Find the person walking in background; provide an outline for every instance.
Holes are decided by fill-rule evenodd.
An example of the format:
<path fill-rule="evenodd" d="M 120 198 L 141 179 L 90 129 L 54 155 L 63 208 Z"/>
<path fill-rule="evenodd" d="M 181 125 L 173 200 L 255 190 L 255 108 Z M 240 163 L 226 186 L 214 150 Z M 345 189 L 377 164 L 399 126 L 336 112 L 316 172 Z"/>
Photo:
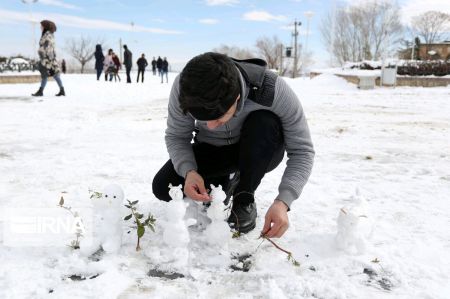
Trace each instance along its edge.
<path fill-rule="evenodd" d="M 114 80 L 116 83 L 117 79 L 118 79 L 120 83 L 121 79 L 119 75 L 119 71 L 121 68 L 121 63 L 117 55 L 113 52 L 112 54 L 112 58 L 115 66 L 114 75 Z"/>
<path fill-rule="evenodd" d="M 95 67 L 97 75 L 97 81 L 98 81 L 100 77 L 104 66 L 104 62 L 105 58 L 103 54 L 102 48 L 103 47 L 99 44 L 96 45 L 96 50 L 94 54 L 95 60 Z"/>
<path fill-rule="evenodd" d="M 64 75 L 66 72 L 66 63 L 64 59 L 63 59 L 61 63 L 61 69 Z"/>
<path fill-rule="evenodd" d="M 108 81 L 108 74 L 109 76 L 109 81 L 112 81 L 112 78 L 115 72 L 115 65 L 113 59 L 113 50 L 111 49 L 108 50 L 108 55 L 105 57 L 104 62 L 105 81 Z"/>
<path fill-rule="evenodd" d="M 57 29 L 55 24 L 51 21 L 47 20 L 40 21 L 42 34 L 39 43 L 39 48 L 38 52 L 39 58 L 39 64 L 38 68 L 40 72 L 41 76 L 41 84 L 39 90 L 31 96 L 43 96 L 43 92 L 48 80 L 48 76 L 52 76 L 57 83 L 60 89 L 59 93 L 55 96 L 65 96 L 65 91 L 62 82 L 60 78 L 60 70 L 59 65 L 56 59 L 54 33 Z"/>
<path fill-rule="evenodd" d="M 158 76 L 161 76 L 162 60 L 160 56 L 158 56 L 158 58 L 156 64 L 158 72 Z"/>
<path fill-rule="evenodd" d="M 152 63 L 151 61 L 153 75 L 156 75 L 156 65 L 157 63 L 155 57 L 153 57 Z"/>
<path fill-rule="evenodd" d="M 128 49 L 127 45 L 124 45 L 123 48 L 125 49 L 124 52 L 124 59 L 123 64 L 125 65 L 127 77 L 127 83 L 131 83 L 131 79 L 130 74 L 132 66 L 132 52 Z"/>
<path fill-rule="evenodd" d="M 163 62 L 162 60 L 161 73 L 161 83 L 163 83 L 163 80 L 165 74 L 166 79 L 166 83 L 168 83 L 168 72 L 169 64 L 165 56 Z"/>
<path fill-rule="evenodd" d="M 144 81 L 144 75 L 145 69 L 148 65 L 148 63 L 146 59 L 145 58 L 145 54 L 142 54 L 140 58 L 137 61 L 138 69 L 137 82 L 138 84 L 139 80 L 140 74 L 142 74 L 142 84 Z"/>

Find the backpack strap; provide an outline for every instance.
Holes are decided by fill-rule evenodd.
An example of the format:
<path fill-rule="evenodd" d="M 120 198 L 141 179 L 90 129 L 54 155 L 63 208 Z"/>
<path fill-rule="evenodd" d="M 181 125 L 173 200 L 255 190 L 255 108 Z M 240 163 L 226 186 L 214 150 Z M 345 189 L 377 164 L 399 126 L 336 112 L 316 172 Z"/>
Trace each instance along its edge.
<path fill-rule="evenodd" d="M 252 58 L 254 59 L 242 60 L 232 59 L 235 64 L 238 68 L 243 76 L 246 83 L 249 86 L 250 90 L 248 97 L 251 100 L 261 105 L 271 107 L 274 99 L 275 90 L 275 86 L 277 75 L 273 72 L 267 69 L 267 64 L 264 60 L 260 59 Z"/>

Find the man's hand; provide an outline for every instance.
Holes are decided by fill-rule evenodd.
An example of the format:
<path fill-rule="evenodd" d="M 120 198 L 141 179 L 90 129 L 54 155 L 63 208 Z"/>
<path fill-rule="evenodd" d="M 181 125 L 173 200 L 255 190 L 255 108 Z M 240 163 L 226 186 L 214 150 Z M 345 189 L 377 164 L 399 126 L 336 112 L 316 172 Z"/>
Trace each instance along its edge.
<path fill-rule="evenodd" d="M 201 201 L 209 201 L 211 200 L 204 185 L 204 181 L 202 177 L 194 170 L 192 170 L 187 173 L 185 180 L 184 189 L 184 194 L 194 200 Z"/>
<path fill-rule="evenodd" d="M 262 232 L 263 235 L 271 238 L 276 237 L 274 238 L 279 238 L 285 233 L 289 226 L 289 221 L 287 213 L 288 209 L 287 205 L 283 202 L 279 200 L 275 200 L 266 213 L 264 226 Z"/>

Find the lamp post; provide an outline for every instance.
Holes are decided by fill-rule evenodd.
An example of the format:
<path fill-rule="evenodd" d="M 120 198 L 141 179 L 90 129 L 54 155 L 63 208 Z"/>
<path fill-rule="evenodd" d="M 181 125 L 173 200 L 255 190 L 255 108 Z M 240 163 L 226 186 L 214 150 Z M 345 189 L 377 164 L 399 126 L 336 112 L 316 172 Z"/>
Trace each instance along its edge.
<path fill-rule="evenodd" d="M 298 50 L 297 41 L 298 33 L 297 26 L 301 26 L 302 23 L 301 22 L 297 22 L 297 20 L 295 20 L 294 23 L 294 34 L 293 32 L 294 40 L 294 66 L 292 76 L 294 78 L 296 78 L 297 73 L 298 59 Z"/>
<path fill-rule="evenodd" d="M 307 27 L 306 34 L 305 45 L 305 49 L 303 53 L 304 53 L 306 57 L 307 53 L 308 47 L 308 42 L 310 21 L 314 14 L 315 13 L 311 11 L 308 11 L 304 12 L 304 14 L 307 19 Z"/>
<path fill-rule="evenodd" d="M 33 57 L 36 57 L 36 38 L 35 27 L 36 23 L 34 19 L 33 20 L 32 9 L 32 4 L 38 2 L 38 0 L 21 0 L 23 4 L 28 4 L 30 15 L 30 21 L 32 25 L 32 39 Z"/>

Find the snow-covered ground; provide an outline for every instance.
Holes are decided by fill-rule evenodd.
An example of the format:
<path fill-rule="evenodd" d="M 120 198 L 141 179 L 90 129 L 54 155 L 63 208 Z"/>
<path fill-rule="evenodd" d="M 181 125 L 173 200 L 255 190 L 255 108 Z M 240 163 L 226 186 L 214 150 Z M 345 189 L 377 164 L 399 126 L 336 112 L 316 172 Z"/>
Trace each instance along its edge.
<path fill-rule="evenodd" d="M 171 268 L 165 257 L 170 253 L 162 241 L 166 206 L 154 198 L 150 187 L 153 177 L 168 157 L 164 142 L 164 133 L 170 87 L 175 74 L 169 74 L 170 84 L 163 84 L 147 72 L 145 84 L 97 82 L 93 75 L 66 75 L 62 77 L 68 95 L 62 98 L 53 97 L 58 88 L 54 82 L 49 82 L 43 98 L 32 98 L 28 95 L 37 90 L 38 84 L 0 85 L 0 211 L 35 209 L 56 209 L 62 194 L 67 206 L 81 209 L 91 206 L 87 189 L 101 191 L 104 186 L 114 182 L 122 186 L 129 201 L 139 200 L 138 210 L 152 213 L 157 219 L 155 233 L 146 232 L 141 243 L 142 251 L 136 253 L 136 233 L 128 228 L 130 222 L 124 222 L 122 248 L 118 254 L 104 254 L 97 259 L 85 257 L 54 239 L 45 247 L 20 246 L 0 237 L 0 298 L 431 298 L 450 298 L 450 88 L 387 88 L 362 91 L 338 78 L 325 74 L 314 79 L 286 79 L 299 96 L 306 112 L 317 154 L 312 175 L 299 200 L 292 205 L 290 230 L 277 243 L 292 253 L 302 266 L 296 267 L 286 260 L 286 256 L 269 243 L 258 240 L 265 212 L 275 197 L 284 164 L 266 176 L 256 194 L 259 216 L 256 230 L 248 235 L 228 241 L 228 247 L 216 248 L 208 245 L 202 232 L 190 231 L 188 267 L 180 270 L 186 277 L 173 280 L 148 276 L 149 270 Z M 337 219 L 342 207 L 348 205 L 357 188 L 368 203 L 367 217 L 375 224 L 366 252 L 358 254 L 353 251 L 339 250 L 336 245 Z M 230 256 L 250 254 L 251 269 L 247 272 L 233 271 L 229 266 L 238 262 Z M 5 219 L 10 215 L 0 215 L 0 231 L 6 227 Z M 86 276 L 85 280 L 68 279 L 73 275 Z"/>

